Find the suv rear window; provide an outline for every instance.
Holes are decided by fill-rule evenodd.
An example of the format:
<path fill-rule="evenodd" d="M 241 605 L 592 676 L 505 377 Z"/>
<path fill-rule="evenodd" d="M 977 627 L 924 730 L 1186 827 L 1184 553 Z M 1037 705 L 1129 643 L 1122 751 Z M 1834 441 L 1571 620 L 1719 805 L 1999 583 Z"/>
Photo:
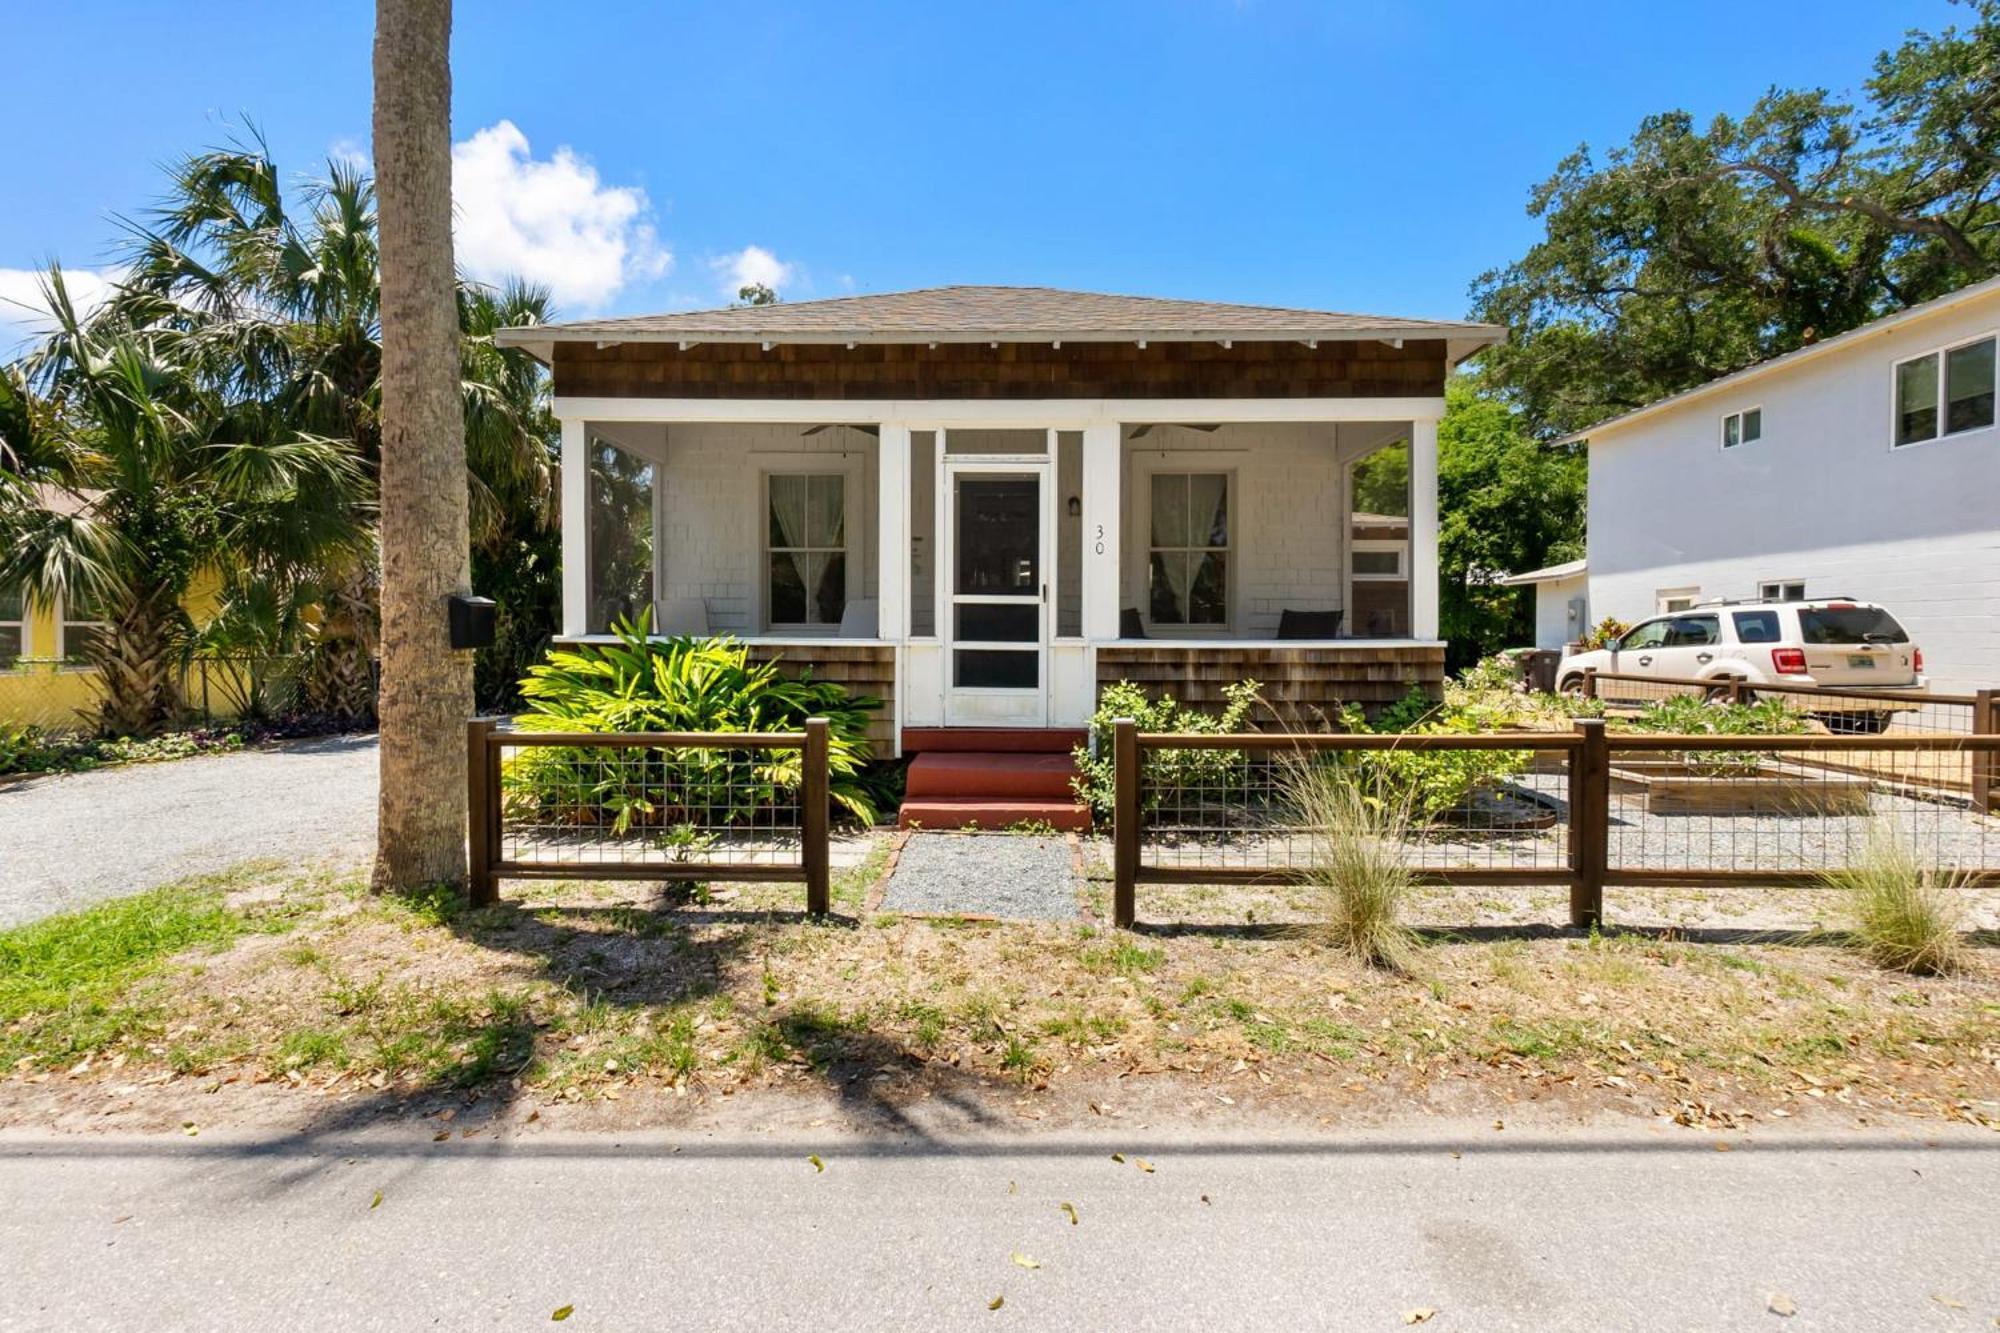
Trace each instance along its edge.
<path fill-rule="evenodd" d="M 1879 607 L 1859 606 L 1802 607 L 1798 612 L 1802 642 L 1808 645 L 1829 645 L 1871 642 L 1886 643 L 1908 643 L 1908 634 L 1889 613 Z"/>
<path fill-rule="evenodd" d="M 1771 643 L 1780 641 L 1779 617 L 1775 611 L 1733 612 L 1733 622 L 1738 640 L 1742 643 Z"/>

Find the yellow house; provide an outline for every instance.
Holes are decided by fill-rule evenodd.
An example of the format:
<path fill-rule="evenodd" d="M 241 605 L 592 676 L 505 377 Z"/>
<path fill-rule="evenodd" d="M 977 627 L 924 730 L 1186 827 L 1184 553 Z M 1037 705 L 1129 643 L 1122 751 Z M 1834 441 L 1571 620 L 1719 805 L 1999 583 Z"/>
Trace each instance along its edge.
<path fill-rule="evenodd" d="M 94 610 L 35 600 L 18 589 L 0 589 L 0 725 L 32 725 L 59 732 L 90 729 L 100 697 L 99 672 L 82 661 L 85 642 L 103 627 Z M 228 719 L 238 715 L 238 691 L 225 687 L 217 668 L 197 664 L 182 680 L 183 698 L 189 713 L 197 718 Z M 189 611 L 199 617 L 213 609 L 218 591 L 213 577 L 198 578 L 187 600 Z"/>

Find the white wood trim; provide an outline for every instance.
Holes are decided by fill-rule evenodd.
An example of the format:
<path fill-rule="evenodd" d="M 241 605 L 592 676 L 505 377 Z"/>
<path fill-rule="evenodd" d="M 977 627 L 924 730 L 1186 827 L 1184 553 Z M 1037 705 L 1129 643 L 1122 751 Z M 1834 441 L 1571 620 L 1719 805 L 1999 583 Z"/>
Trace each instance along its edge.
<path fill-rule="evenodd" d="M 1420 640 L 1436 639 L 1439 631 L 1438 508 L 1438 476 L 1439 454 L 1437 420 L 1418 418 L 1411 422 L 1409 497 L 1409 575 L 1412 636 Z"/>
<path fill-rule="evenodd" d="M 1189 421 L 1253 424 L 1279 422 L 1437 421 L 1444 413 L 1443 397 L 1371 398 L 1225 399 L 886 400 L 698 399 L 558 396 L 553 400 L 558 418 L 616 422 L 814 424 L 902 424 L 915 429 L 956 425 L 995 428 L 1087 430 L 1094 424 L 1167 424 Z"/>
<path fill-rule="evenodd" d="M 565 636 L 579 636 L 588 632 L 589 504 L 588 430 L 583 418 L 564 417 L 561 422 L 560 473 L 561 505 L 562 607 L 561 624 Z"/>
<path fill-rule="evenodd" d="M 876 515 L 878 625 L 885 634 L 898 640 L 908 637 L 909 623 L 910 437 L 908 424 L 884 423 L 877 442 L 877 472 Z"/>
<path fill-rule="evenodd" d="M 1123 495 L 1121 428 L 1117 422 L 1103 422 L 1084 427 L 1082 466 L 1082 520 L 1081 633 L 1086 640 L 1116 639 L 1120 629 Z"/>

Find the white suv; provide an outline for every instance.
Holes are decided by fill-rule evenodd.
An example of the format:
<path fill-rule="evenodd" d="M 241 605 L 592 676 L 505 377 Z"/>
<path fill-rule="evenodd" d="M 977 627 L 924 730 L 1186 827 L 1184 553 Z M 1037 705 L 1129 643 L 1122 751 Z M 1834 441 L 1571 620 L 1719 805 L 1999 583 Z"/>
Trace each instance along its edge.
<path fill-rule="evenodd" d="M 1895 712 L 1920 708 L 1927 689 L 1922 652 L 1890 613 L 1878 605 L 1846 599 L 1802 601 L 1714 602 L 1642 621 L 1608 647 L 1564 656 L 1557 669 L 1558 690 L 1569 694 L 1581 690 L 1585 671 L 1693 680 L 1846 689 L 1885 690 L 1912 696 L 1910 703 L 1838 696 L 1814 697 L 1800 705 L 1836 730 L 1872 733 L 1882 731 Z M 1607 699 L 1654 697 L 1628 682 L 1600 681 L 1597 692 Z"/>

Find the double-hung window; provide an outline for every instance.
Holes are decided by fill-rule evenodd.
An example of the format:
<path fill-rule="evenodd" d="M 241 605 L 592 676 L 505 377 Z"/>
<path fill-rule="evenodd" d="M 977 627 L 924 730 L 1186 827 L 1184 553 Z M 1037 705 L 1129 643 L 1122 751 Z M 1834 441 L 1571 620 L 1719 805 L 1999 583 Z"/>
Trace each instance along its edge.
<path fill-rule="evenodd" d="M 1751 408 L 1724 416 L 1722 420 L 1721 441 L 1722 448 L 1727 449 L 1754 442 L 1761 438 L 1761 408 Z"/>
<path fill-rule="evenodd" d="M 22 588 L 0 586 L 0 671 L 10 670 L 26 652 L 27 613 L 25 592 Z"/>
<path fill-rule="evenodd" d="M 847 570 L 846 474 L 839 472 L 775 472 L 765 475 L 765 603 L 767 623 L 773 628 L 839 625 L 848 603 Z"/>
<path fill-rule="evenodd" d="M 1894 389 L 1895 399 L 1894 446 L 1901 447 L 1992 426 L 1995 421 L 1996 338 L 1991 335 L 1903 361 L 1895 366 Z"/>
<path fill-rule="evenodd" d="M 1231 547 L 1230 474 L 1221 472 L 1154 472 L 1150 481 L 1150 518 L 1148 554 L 1148 606 L 1151 625 L 1225 627 L 1229 622 L 1229 561 Z"/>
<path fill-rule="evenodd" d="M 91 601 L 82 595 L 72 592 L 62 599 L 59 634 L 60 654 L 67 664 L 83 664 L 89 662 L 94 642 L 107 631 L 108 626 L 101 613 Z"/>

